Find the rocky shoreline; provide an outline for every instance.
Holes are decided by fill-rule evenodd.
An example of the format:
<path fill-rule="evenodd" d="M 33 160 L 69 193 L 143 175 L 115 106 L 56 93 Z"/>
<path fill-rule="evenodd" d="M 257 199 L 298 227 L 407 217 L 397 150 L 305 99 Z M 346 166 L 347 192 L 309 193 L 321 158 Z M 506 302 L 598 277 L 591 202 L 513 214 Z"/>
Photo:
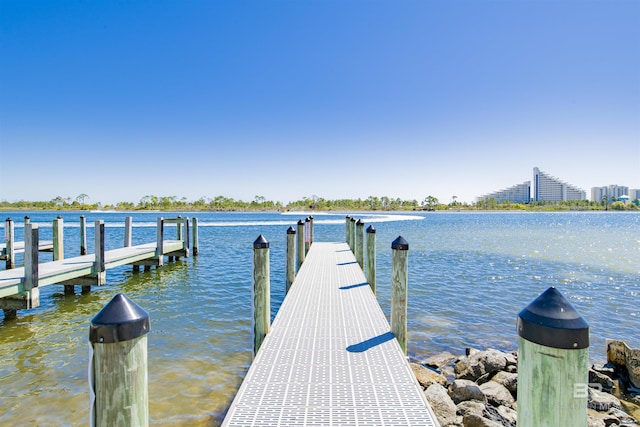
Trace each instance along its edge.
<path fill-rule="evenodd" d="M 442 353 L 419 360 L 414 360 L 410 364 L 432 408 L 442 427 L 515 427 L 517 419 L 517 352 L 510 353 L 492 349 L 483 350 L 467 349 L 465 356 L 457 356 L 450 353 Z M 628 390 L 640 392 L 629 383 L 629 377 L 626 367 L 611 363 L 601 366 L 592 366 L 589 371 L 588 427 L 623 427 L 640 426 L 640 395 L 623 395 Z"/>

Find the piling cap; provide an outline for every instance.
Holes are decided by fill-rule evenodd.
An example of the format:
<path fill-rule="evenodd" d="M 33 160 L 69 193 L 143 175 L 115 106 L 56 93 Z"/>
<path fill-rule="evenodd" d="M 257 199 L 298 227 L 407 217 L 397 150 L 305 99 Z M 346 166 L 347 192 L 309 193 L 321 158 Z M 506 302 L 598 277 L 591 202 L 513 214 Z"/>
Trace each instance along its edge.
<path fill-rule="evenodd" d="M 300 225 L 304 225 L 304 222 L 301 220 L 299 220 L 297 224 Z"/>
<path fill-rule="evenodd" d="M 123 294 L 119 293 L 113 297 L 91 321 L 90 326 L 89 338 L 91 343 L 115 343 L 129 340 L 137 338 L 149 332 L 150 328 L 150 321 L 149 314 L 143 309 Z"/>
<path fill-rule="evenodd" d="M 395 250 L 407 250 L 409 249 L 409 245 L 407 241 L 401 236 L 400 236 L 395 240 L 393 241 L 391 247 Z"/>
<path fill-rule="evenodd" d="M 296 233 L 295 229 L 291 226 L 287 229 L 287 234 L 296 234 Z"/>
<path fill-rule="evenodd" d="M 536 299 L 518 314 L 517 328 L 519 336 L 529 341 L 552 348 L 561 349 L 583 349 L 589 347 L 589 325 L 566 298 L 554 287 L 550 287 Z"/>
<path fill-rule="evenodd" d="M 356 219 L 353 217 L 351 217 L 350 221 L 355 222 L 356 222 Z"/>
<path fill-rule="evenodd" d="M 358 222 L 357 220 L 356 225 L 360 226 L 364 226 L 364 222 L 360 219 L 358 219 Z"/>
<path fill-rule="evenodd" d="M 253 245 L 254 249 L 262 249 L 269 248 L 269 243 L 263 235 L 262 234 L 254 241 Z"/>
<path fill-rule="evenodd" d="M 376 233 L 376 232 L 375 228 L 371 225 L 369 225 L 366 230 L 367 233 Z"/>

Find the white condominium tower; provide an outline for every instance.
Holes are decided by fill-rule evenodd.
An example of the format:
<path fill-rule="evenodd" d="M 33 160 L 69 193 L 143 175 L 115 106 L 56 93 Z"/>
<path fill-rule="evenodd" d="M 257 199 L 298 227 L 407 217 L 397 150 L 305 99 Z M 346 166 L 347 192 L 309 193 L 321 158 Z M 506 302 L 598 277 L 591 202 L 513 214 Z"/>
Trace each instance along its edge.
<path fill-rule="evenodd" d="M 543 172 L 536 167 L 533 168 L 533 194 L 532 201 L 556 201 L 579 200 L 586 200 L 586 191 L 561 181 L 557 178 Z"/>

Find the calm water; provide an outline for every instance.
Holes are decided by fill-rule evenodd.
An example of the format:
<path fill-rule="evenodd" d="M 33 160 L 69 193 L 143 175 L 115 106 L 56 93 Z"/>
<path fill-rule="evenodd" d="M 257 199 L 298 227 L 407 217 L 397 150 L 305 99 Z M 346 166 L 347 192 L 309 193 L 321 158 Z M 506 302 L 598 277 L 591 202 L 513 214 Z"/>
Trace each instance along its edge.
<path fill-rule="evenodd" d="M 87 425 L 89 416 L 87 374 L 89 321 L 116 293 L 123 292 L 150 313 L 152 330 L 148 336 L 150 415 L 152 425 L 216 426 L 232 399 L 251 361 L 252 242 L 262 233 L 270 242 L 272 307 L 274 317 L 284 295 L 286 229 L 306 214 L 285 215 L 273 213 L 196 213 L 199 221 L 200 256 L 134 275 L 129 266 L 107 272 L 107 284 L 85 295 L 65 296 L 61 285 L 42 288 L 40 308 L 18 312 L 18 319 L 4 320 L 0 313 L 0 425 L 16 426 Z M 390 308 L 391 242 L 400 234 L 409 241 L 409 356 L 418 359 L 444 350 L 460 355 L 466 346 L 512 350 L 517 346 L 516 314 L 550 286 L 557 286 L 590 324 L 591 337 L 590 358 L 595 362 L 605 361 L 605 338 L 625 339 L 633 347 L 640 347 L 640 214 L 598 212 L 594 213 L 442 213 L 391 215 L 356 214 L 377 229 L 378 300 L 388 317 Z M 154 242 L 156 216 L 177 216 L 165 213 L 99 213 L 87 213 L 89 249 L 93 241 L 93 220 L 105 220 L 107 249 L 119 247 L 124 240 L 124 216 L 134 216 L 133 244 Z M 315 213 L 315 236 L 317 241 L 344 241 L 344 214 L 324 215 Z M 79 212 L 63 212 L 66 258 L 79 254 Z M 28 212 L 33 222 L 40 224 L 40 239 L 51 240 L 51 223 L 58 212 Z M 22 241 L 24 212 L 0 212 L 3 219 L 11 215 L 16 221 L 16 237 Z M 50 253 L 40 257 L 50 261 Z"/>

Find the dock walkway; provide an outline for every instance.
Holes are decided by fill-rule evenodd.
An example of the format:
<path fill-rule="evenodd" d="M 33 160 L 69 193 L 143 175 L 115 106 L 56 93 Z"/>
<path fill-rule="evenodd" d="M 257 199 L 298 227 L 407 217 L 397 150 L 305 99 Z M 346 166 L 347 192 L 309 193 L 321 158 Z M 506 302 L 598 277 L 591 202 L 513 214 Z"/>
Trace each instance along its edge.
<path fill-rule="evenodd" d="M 225 418 L 223 426 L 439 426 L 437 421 L 384 315 L 353 254 L 346 243 L 313 242 L 302 265 Z"/>

